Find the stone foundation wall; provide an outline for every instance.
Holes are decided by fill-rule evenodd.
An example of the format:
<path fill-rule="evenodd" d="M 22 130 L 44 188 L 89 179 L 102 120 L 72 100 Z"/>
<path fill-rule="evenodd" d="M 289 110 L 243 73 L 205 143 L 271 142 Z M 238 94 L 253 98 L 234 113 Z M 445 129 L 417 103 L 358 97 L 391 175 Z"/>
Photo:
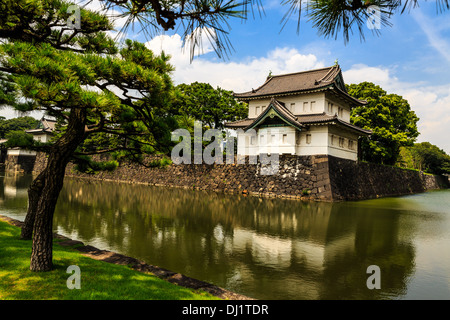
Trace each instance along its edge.
<path fill-rule="evenodd" d="M 37 158 L 35 156 L 23 155 L 14 156 L 8 155 L 6 158 L 4 165 L 6 171 L 11 171 L 27 173 L 32 173 L 35 169 L 35 163 Z"/>
<path fill-rule="evenodd" d="M 224 164 L 202 165 L 194 164 L 170 165 L 164 168 L 148 168 L 132 163 L 123 163 L 114 172 L 100 172 L 94 175 L 76 172 L 70 163 L 65 175 L 103 180 L 146 184 L 162 186 L 172 186 L 192 189 L 234 193 L 244 193 L 272 197 L 309 198 L 307 199 L 331 200 L 331 190 L 326 156 L 309 156 L 301 157 L 284 155 L 280 158 L 278 174 L 268 175 L 261 174 L 261 164 L 248 164 L 248 158 L 245 164 Z M 35 171 L 39 172 L 45 167 L 45 156 L 40 154 L 37 158 Z"/>
<path fill-rule="evenodd" d="M 327 201 L 358 200 L 423 192 L 430 189 L 445 188 L 449 187 L 448 179 L 438 176 L 428 175 L 415 171 L 367 163 L 356 162 L 325 155 L 311 156 L 303 156 L 281 155 L 279 162 L 279 169 L 277 173 L 272 175 L 261 174 L 261 164 L 251 164 L 196 164 L 170 165 L 164 168 L 148 168 L 132 163 L 122 163 L 114 172 L 100 172 L 94 175 L 78 173 L 70 163 L 66 171 L 66 175 L 71 176 L 113 181 L 175 187 L 233 193 L 240 193 L 270 197 L 279 197 Z M 44 168 L 46 160 L 45 155 L 38 154 L 34 169 L 37 173 Z"/>
<path fill-rule="evenodd" d="M 362 162 L 356 162 L 333 157 L 329 157 L 329 171 L 333 196 L 333 200 L 356 200 L 419 193 L 434 189 L 441 189 L 450 187 L 447 177 L 425 174 L 418 171 L 395 167 Z"/>

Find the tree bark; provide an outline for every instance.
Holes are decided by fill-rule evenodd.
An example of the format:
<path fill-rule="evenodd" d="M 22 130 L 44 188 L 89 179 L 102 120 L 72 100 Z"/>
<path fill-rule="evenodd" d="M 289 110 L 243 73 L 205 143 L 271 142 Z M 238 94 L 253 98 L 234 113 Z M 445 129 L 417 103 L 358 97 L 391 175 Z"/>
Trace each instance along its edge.
<path fill-rule="evenodd" d="M 47 165 L 42 174 L 42 188 L 38 199 L 34 218 L 32 251 L 30 265 L 30 270 L 35 271 L 49 271 L 53 269 L 52 256 L 53 234 L 53 217 L 57 201 L 63 184 L 66 166 L 71 159 L 77 147 L 86 137 L 85 123 L 86 121 L 86 111 L 81 108 L 73 108 L 70 114 L 66 132 L 52 147 L 48 158 Z"/>
<path fill-rule="evenodd" d="M 34 224 L 36 212 L 38 207 L 38 203 L 42 192 L 43 186 L 43 176 L 46 170 L 43 170 L 33 181 L 31 185 L 28 190 L 28 205 L 27 214 L 24 221 L 24 224 L 21 231 L 21 239 L 26 240 L 31 240 L 32 238 Z"/>

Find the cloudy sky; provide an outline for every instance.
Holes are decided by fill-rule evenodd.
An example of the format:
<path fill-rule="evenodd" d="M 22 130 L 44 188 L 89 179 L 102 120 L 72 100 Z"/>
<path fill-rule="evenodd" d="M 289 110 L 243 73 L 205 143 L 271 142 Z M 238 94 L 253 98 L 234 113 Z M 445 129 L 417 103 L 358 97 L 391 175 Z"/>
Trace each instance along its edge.
<path fill-rule="evenodd" d="M 281 32 L 281 21 L 287 9 L 280 0 L 263 0 L 264 12 L 260 18 L 258 14 L 245 21 L 230 19 L 229 38 L 233 47 L 228 57 L 224 59 L 218 57 L 206 40 L 202 48 L 191 64 L 189 51 L 182 48 L 183 40 L 179 34 L 172 33 L 156 36 L 152 39 L 146 38 L 140 33 L 129 32 L 126 36 L 146 43 L 148 47 L 157 52 L 163 50 L 172 56 L 171 62 L 175 67 L 173 78 L 175 83 L 207 82 L 213 85 L 237 92 L 248 91 L 261 85 L 269 73 L 278 74 L 295 72 L 334 65 L 337 59 L 343 71 L 344 79 L 347 84 L 369 81 L 379 85 L 389 93 L 396 93 L 408 100 L 412 108 L 420 118 L 418 125 L 420 134 L 417 142 L 428 141 L 450 153 L 450 68 L 450 12 L 437 13 L 434 1 L 420 2 L 420 7 L 412 9 L 410 13 L 396 14 L 392 19 L 392 27 L 381 27 L 379 36 L 375 35 L 367 28 L 365 32 L 365 40 L 361 41 L 357 30 L 351 37 L 349 43 L 345 44 L 343 38 L 323 38 L 304 16 L 301 21 L 300 33 L 296 33 L 297 21 L 294 17 Z M 3 115 L 9 112 L 5 110 L 0 110 Z"/>

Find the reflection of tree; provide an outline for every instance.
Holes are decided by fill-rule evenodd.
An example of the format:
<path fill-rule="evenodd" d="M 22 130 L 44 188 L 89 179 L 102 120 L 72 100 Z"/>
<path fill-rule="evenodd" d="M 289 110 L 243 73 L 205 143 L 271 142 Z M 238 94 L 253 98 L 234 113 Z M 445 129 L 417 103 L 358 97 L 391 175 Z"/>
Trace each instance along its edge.
<path fill-rule="evenodd" d="M 406 286 L 409 278 L 414 271 L 415 250 L 411 243 L 402 240 L 399 231 L 401 227 L 399 223 L 400 211 L 382 210 L 375 208 L 365 208 L 362 212 L 361 207 L 341 205 L 335 205 L 333 209 L 329 225 L 328 236 L 330 241 L 326 248 L 334 249 L 330 252 L 325 254 L 324 269 L 324 279 L 320 298 L 325 299 L 334 299 L 338 298 L 353 299 L 386 299 L 400 296 L 406 293 Z M 365 273 L 369 265 L 376 265 L 380 267 L 381 273 L 381 290 L 369 290 L 365 284 L 370 274 Z M 336 257 L 336 248 L 332 248 L 332 243 L 341 241 L 342 245 L 347 237 L 348 241 L 340 250 L 340 254 Z M 347 236 L 340 239 L 337 235 L 343 225 L 351 232 Z"/>

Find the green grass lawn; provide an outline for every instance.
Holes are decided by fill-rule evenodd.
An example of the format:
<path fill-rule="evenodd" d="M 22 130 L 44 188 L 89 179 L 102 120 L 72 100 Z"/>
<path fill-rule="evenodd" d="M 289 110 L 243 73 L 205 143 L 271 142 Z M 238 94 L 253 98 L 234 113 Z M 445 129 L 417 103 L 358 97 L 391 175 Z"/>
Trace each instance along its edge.
<path fill-rule="evenodd" d="M 31 248 L 31 241 L 20 240 L 20 229 L 0 220 L 0 300 L 26 300 L 30 299 L 37 300 L 49 300 L 53 299 L 62 300 L 142 300 L 146 299 L 163 300 L 170 300 L 219 299 L 202 291 L 196 291 L 175 285 L 151 275 L 135 271 L 126 266 L 112 264 L 95 260 L 84 256 L 74 249 L 60 246 L 55 241 L 53 247 L 53 255 L 54 271 L 37 273 L 29 271 Z M 67 289 L 67 279 L 72 275 L 66 271 L 69 265 L 75 265 L 79 267 L 81 272 L 81 289 Z"/>

